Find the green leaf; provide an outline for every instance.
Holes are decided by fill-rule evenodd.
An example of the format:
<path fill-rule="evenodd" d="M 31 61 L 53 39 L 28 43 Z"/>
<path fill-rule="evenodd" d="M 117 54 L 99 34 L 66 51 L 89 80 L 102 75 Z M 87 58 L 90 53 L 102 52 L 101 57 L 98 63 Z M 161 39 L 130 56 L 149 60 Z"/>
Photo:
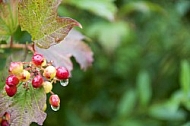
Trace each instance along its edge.
<path fill-rule="evenodd" d="M 148 14 L 152 12 L 157 12 L 163 14 L 165 14 L 165 10 L 160 6 L 157 4 L 151 2 L 143 1 L 139 1 L 135 2 L 132 2 L 128 4 L 126 4 L 122 7 L 121 8 L 119 12 L 120 12 L 119 14 L 123 16 L 123 15 L 128 14 L 129 14 L 135 11 L 142 12 L 145 14 Z"/>
<path fill-rule="evenodd" d="M 187 122 L 181 126 L 190 126 L 190 121 Z"/>
<path fill-rule="evenodd" d="M 129 37 L 130 31 L 130 29 L 127 23 L 125 22 L 119 21 L 121 22 L 108 23 L 110 22 L 97 22 L 91 26 L 89 30 L 88 31 L 88 35 L 98 39 L 103 48 L 108 52 L 113 52 L 120 44 L 123 39 Z"/>
<path fill-rule="evenodd" d="M 65 38 L 69 31 L 75 26 L 77 26 L 82 27 L 80 23 L 79 23 L 75 20 L 70 18 L 66 18 L 58 17 L 57 14 L 57 8 L 61 2 L 61 0 L 50 0 L 46 1 L 42 0 L 22 0 L 19 5 L 19 23 L 21 27 L 22 30 L 26 30 L 27 31 L 31 34 L 32 38 L 32 39 L 39 47 L 44 48 L 49 48 L 50 46 L 58 43 Z"/>
<path fill-rule="evenodd" d="M 151 84 L 150 81 L 150 77 L 147 71 L 143 70 L 141 71 L 140 71 L 137 77 L 137 86 L 138 92 L 140 103 L 142 106 L 147 106 L 151 98 L 152 94 Z"/>
<path fill-rule="evenodd" d="M 11 126 L 27 126 L 34 122 L 38 123 L 39 125 L 43 125 L 43 123 L 46 117 L 46 113 L 43 110 L 44 106 L 46 103 L 46 95 L 43 89 L 44 88 L 38 89 L 34 89 L 29 83 L 29 89 L 27 90 L 23 88 L 23 85 L 20 85 L 18 88 L 17 94 L 13 97 L 9 97 L 7 96 L 5 91 L 3 90 L 1 91 L 0 96 L 0 116 L 2 117 L 5 112 L 11 113 L 10 114 L 10 122 Z"/>
<path fill-rule="evenodd" d="M 8 41 L 8 40 L 13 33 L 14 33 L 17 28 L 18 24 L 17 14 L 18 0 L 10 0 L 9 2 L 5 3 L 0 3 L 0 41 L 4 40 L 7 41 Z"/>
<path fill-rule="evenodd" d="M 64 2 L 75 6 L 79 8 L 87 10 L 97 15 L 105 18 L 112 21 L 113 19 L 114 21 L 114 16 L 117 10 L 117 9 L 114 3 L 114 0 L 64 0 Z"/>
<path fill-rule="evenodd" d="M 189 64 L 186 60 L 182 60 L 184 61 L 181 61 L 181 68 L 180 81 L 181 87 L 185 95 L 186 94 L 187 95 L 190 91 L 190 68 Z"/>
<path fill-rule="evenodd" d="M 150 109 L 149 108 L 149 112 L 150 116 L 151 116 L 158 119 L 167 120 L 184 120 L 185 118 L 185 112 L 183 110 L 173 109 L 174 107 L 175 109 L 175 104 L 174 104 L 171 102 L 168 102 L 164 103 L 152 105 Z"/>
<path fill-rule="evenodd" d="M 119 103 L 118 104 L 117 113 L 119 117 L 124 117 L 130 115 L 132 111 L 135 106 L 136 102 L 136 94 L 135 90 L 131 89 L 129 90 L 127 90 L 123 95 Z"/>

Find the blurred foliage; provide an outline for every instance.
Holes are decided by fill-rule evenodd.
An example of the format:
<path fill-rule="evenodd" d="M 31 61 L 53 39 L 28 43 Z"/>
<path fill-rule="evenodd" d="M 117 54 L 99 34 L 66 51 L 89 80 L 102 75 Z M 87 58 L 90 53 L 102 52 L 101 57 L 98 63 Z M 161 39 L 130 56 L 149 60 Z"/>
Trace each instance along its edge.
<path fill-rule="evenodd" d="M 73 18 L 80 22 L 83 26 L 83 30 L 77 29 L 87 36 L 86 42 L 88 42 L 94 51 L 94 56 L 95 60 L 93 66 L 85 72 L 81 71 L 79 65 L 74 61 L 75 65 L 69 85 L 65 88 L 60 88 L 58 84 L 53 90 L 58 93 L 61 98 L 61 109 L 57 112 L 53 112 L 49 105 L 47 110 L 48 116 L 45 122 L 45 126 L 59 125 L 72 126 L 180 126 L 189 126 L 190 112 L 190 31 L 190 1 L 184 0 L 140 0 L 95 0 L 91 1 L 87 0 L 63 0 L 63 4 L 59 7 L 58 11 L 59 15 Z M 6 61 L 13 50 L 4 50 L 0 52 L 0 58 L 1 62 L 0 67 L 3 71 Z M 15 40 L 23 43 L 23 41 L 30 41 L 28 34 L 17 30 L 15 34 Z M 20 35 L 23 39 L 19 39 Z"/>

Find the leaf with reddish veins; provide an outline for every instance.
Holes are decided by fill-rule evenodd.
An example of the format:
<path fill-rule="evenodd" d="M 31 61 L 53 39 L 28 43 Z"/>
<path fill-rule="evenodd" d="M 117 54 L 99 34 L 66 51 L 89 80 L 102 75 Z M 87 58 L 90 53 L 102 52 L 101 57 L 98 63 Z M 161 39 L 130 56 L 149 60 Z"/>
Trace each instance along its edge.
<path fill-rule="evenodd" d="M 1 90 L 0 95 L 0 117 L 2 117 L 5 112 L 11 113 L 10 114 L 10 125 L 13 126 L 28 126 L 33 122 L 35 122 L 40 125 L 43 125 L 43 123 L 46 117 L 46 113 L 43 110 L 43 108 L 46 103 L 46 95 L 43 89 L 44 88 L 38 89 L 34 89 L 30 84 L 30 89 L 28 90 L 24 89 L 22 85 L 20 85 L 18 89 L 18 91 L 16 95 L 12 97 L 7 96 L 4 90 Z"/>
<path fill-rule="evenodd" d="M 73 66 L 71 60 L 70 61 L 71 56 L 74 56 L 77 62 L 80 64 L 81 68 L 85 70 L 87 67 L 91 66 L 91 65 L 93 61 L 93 54 L 89 46 L 81 40 L 85 37 L 82 34 L 74 30 L 71 30 L 71 31 L 65 39 L 60 43 L 56 45 L 52 46 L 48 49 L 44 49 L 38 48 L 36 45 L 35 48 L 36 52 L 44 55 L 45 58 L 49 61 L 53 61 L 53 64 L 56 66 L 63 66 L 67 68 L 70 72 L 73 68 Z"/>
<path fill-rule="evenodd" d="M 61 17 L 57 16 L 57 8 L 61 2 L 61 0 L 46 0 L 48 1 L 40 0 L 22 0 L 19 5 L 19 23 L 21 27 L 22 30 L 26 30 L 27 31 L 31 34 L 32 38 L 32 39 L 36 44 L 38 46 L 41 48 L 47 48 L 60 42 L 65 38 L 71 29 L 75 26 L 77 26 L 82 27 L 80 23 L 73 19 L 65 17 Z"/>

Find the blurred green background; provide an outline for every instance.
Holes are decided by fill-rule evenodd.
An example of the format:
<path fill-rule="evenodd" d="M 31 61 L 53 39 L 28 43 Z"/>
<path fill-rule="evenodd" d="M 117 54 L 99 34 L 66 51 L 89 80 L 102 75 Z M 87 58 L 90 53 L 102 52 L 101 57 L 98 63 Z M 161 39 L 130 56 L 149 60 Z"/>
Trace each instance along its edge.
<path fill-rule="evenodd" d="M 93 66 L 84 72 L 80 70 L 79 66 L 73 58 L 74 66 L 72 73 L 72 77 L 68 86 L 64 88 L 60 88 L 60 86 L 55 86 L 53 90 L 61 97 L 61 107 L 59 111 L 54 113 L 48 105 L 47 111 L 48 115 L 43 126 L 190 126 L 190 1 L 188 0 L 107 0 L 64 0 L 58 10 L 59 15 L 74 18 L 82 24 L 83 29 L 77 29 L 87 37 L 86 41 L 90 46 L 94 53 L 94 61 Z M 14 35 L 14 39 L 22 43 L 30 40 L 30 37 L 26 32 L 20 32 L 19 28 Z M 1 64 L 0 69 L 4 69 L 7 58 L 10 54 L 8 49 L 4 53 L 0 53 L 0 58 Z"/>

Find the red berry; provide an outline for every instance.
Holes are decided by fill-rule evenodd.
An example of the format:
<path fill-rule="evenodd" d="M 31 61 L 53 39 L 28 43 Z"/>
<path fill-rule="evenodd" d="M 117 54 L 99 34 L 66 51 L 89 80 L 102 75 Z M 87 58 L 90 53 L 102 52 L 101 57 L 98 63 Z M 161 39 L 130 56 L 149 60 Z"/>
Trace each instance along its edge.
<path fill-rule="evenodd" d="M 32 62 L 37 66 L 41 66 L 45 59 L 44 59 L 43 55 L 39 54 L 35 53 L 37 54 L 34 54 L 32 58 Z"/>
<path fill-rule="evenodd" d="M 38 75 L 34 77 L 32 81 L 32 85 L 34 88 L 38 88 L 42 86 L 43 80 L 43 79 L 41 75 Z"/>
<path fill-rule="evenodd" d="M 50 96 L 49 101 L 50 105 L 52 105 L 54 107 L 59 107 L 60 105 L 60 100 L 58 95 L 54 94 Z"/>
<path fill-rule="evenodd" d="M 5 85 L 5 90 L 7 94 L 7 95 L 11 97 L 15 95 L 17 91 L 17 87 L 15 86 L 13 86 Z"/>
<path fill-rule="evenodd" d="M 11 62 L 9 69 L 9 72 L 14 75 L 20 75 L 18 74 L 22 73 L 23 69 L 23 63 L 21 62 Z"/>
<path fill-rule="evenodd" d="M 9 86 L 15 86 L 19 83 L 19 79 L 14 75 L 9 75 L 11 76 L 8 76 L 6 80 L 6 84 Z"/>
<path fill-rule="evenodd" d="M 58 67 L 56 70 L 56 77 L 61 80 L 66 79 L 70 78 L 69 77 L 69 73 L 68 70 L 64 67 Z"/>
<path fill-rule="evenodd" d="M 1 122 L 1 126 L 10 126 L 7 120 L 3 119 Z"/>

